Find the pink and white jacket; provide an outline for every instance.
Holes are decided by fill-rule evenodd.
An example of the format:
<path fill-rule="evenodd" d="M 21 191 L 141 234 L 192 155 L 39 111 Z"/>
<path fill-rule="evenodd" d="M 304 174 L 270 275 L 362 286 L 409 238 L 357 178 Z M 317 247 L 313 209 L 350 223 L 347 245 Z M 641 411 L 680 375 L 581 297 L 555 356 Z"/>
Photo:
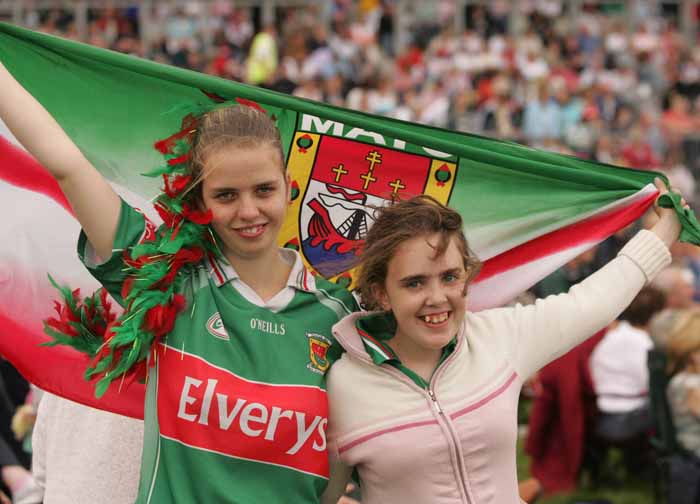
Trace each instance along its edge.
<path fill-rule="evenodd" d="M 474 313 L 468 312 L 460 329 L 456 349 L 435 371 L 426 390 L 391 365 L 375 365 L 366 351 L 356 328 L 356 321 L 363 313 L 350 315 L 334 326 L 334 335 L 347 352 L 332 367 L 328 375 L 328 395 L 330 403 L 328 442 L 332 465 L 331 480 L 323 502 L 336 502 L 353 467 L 359 471 L 363 504 L 425 503 L 434 504 L 519 504 L 516 475 L 517 404 L 522 382 L 537 370 L 610 323 L 629 304 L 646 282 L 671 261 L 668 249 L 652 232 L 642 230 L 626 245 L 615 259 L 565 294 L 538 300 L 534 305 L 495 309 Z"/>

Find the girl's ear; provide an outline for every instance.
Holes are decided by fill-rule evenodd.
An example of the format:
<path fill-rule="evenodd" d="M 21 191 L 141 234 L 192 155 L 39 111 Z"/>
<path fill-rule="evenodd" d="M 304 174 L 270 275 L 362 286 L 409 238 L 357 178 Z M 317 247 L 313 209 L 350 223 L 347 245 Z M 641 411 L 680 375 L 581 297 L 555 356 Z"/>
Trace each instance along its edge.
<path fill-rule="evenodd" d="M 202 172 L 196 176 L 194 185 L 189 189 L 189 194 L 188 194 L 191 203 L 195 205 L 199 211 L 205 212 L 207 209 L 204 203 L 203 191 L 204 179 Z"/>
<path fill-rule="evenodd" d="M 200 181 L 197 186 L 192 189 L 193 193 L 192 196 L 192 200 L 196 206 L 199 211 L 205 212 L 207 209 L 204 203 L 201 184 L 202 182 Z"/>
<path fill-rule="evenodd" d="M 374 284 L 372 287 L 372 294 L 374 298 L 377 302 L 380 307 L 383 311 L 391 311 L 391 304 L 389 300 L 388 296 L 384 287 L 378 284 Z"/>
<path fill-rule="evenodd" d="M 199 196 L 196 196 L 193 198 L 198 210 L 204 212 L 206 211 L 205 204 L 204 206 L 203 198 Z"/>

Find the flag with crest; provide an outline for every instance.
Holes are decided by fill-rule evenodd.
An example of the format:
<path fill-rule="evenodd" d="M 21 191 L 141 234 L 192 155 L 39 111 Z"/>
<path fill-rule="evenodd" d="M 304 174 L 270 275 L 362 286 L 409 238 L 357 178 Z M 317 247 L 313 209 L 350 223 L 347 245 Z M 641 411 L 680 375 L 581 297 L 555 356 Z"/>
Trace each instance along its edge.
<path fill-rule="evenodd" d="M 364 237 L 373 224 L 374 209 L 396 199 L 427 193 L 461 212 L 470 246 L 485 264 L 470 293 L 470 309 L 477 310 L 502 305 L 577 255 L 639 218 L 657 198 L 652 172 L 620 168 L 495 140 L 351 111 L 152 62 L 0 23 L 0 60 L 23 86 L 44 105 L 88 158 L 126 200 L 158 220 L 149 203 L 160 191 L 158 180 L 140 175 L 163 162 L 153 143 L 181 130 L 184 117 L 177 113 L 185 106 L 205 108 L 225 101 L 259 107 L 274 118 L 280 130 L 292 187 L 292 202 L 280 235 L 280 246 L 296 249 L 314 272 L 348 288 L 353 288 L 353 267 L 362 251 Z M 0 257 L 0 352 L 41 387 L 80 402 L 136 417 L 142 415 L 143 388 L 137 384 L 126 390 L 110 390 L 102 402 L 95 399 L 90 385 L 80 379 L 87 360 L 70 349 L 36 346 L 50 339 L 42 333 L 41 321 L 51 314 L 54 292 L 47 278 L 48 272 L 60 283 L 92 291 L 96 286 L 74 255 L 78 226 L 54 179 L 5 132 L 0 141 L 0 203 L 4 211 Z M 311 360 L 319 369 L 324 369 L 326 341 L 309 341 Z M 685 220 L 684 238 L 697 241 L 700 236 L 695 220 Z"/>

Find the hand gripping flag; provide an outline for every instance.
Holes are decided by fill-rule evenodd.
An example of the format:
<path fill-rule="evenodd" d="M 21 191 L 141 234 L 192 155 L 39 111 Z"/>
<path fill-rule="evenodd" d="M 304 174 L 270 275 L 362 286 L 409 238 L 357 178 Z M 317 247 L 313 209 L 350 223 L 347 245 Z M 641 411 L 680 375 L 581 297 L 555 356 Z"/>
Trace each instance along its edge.
<path fill-rule="evenodd" d="M 618 168 L 496 140 L 346 110 L 124 55 L 0 23 L 0 58 L 11 73 L 47 108 L 82 151 L 129 202 L 143 209 L 160 190 L 157 179 L 140 176 L 163 162 L 154 143 L 180 130 L 183 107 L 210 107 L 225 100 L 259 107 L 275 118 L 280 130 L 292 185 L 292 203 L 280 236 L 280 245 L 298 250 L 307 266 L 332 280 L 352 289 L 354 273 L 350 266 L 361 251 L 364 237 L 374 218 L 370 206 L 382 205 L 394 198 L 427 193 L 458 210 L 464 219 L 467 238 L 484 266 L 470 293 L 470 309 L 477 310 L 505 303 L 555 269 L 641 216 L 657 197 L 652 172 Z M 142 414 L 143 388 L 136 384 L 122 391 L 111 388 L 106 399 L 96 402 L 90 387 L 79 378 L 88 360 L 66 348 L 35 347 L 49 338 L 41 333 L 41 320 L 49 315 L 55 295 L 47 279 L 47 270 L 60 283 L 80 287 L 89 293 L 95 286 L 73 256 L 78 227 L 61 192 L 48 174 L 27 154 L 7 141 L 0 143 L 0 187 L 6 219 L 0 251 L 0 353 L 12 361 L 27 377 L 46 389 L 79 402 L 137 417 Z M 700 228 L 690 213 L 684 213 L 684 239 L 700 243 Z"/>

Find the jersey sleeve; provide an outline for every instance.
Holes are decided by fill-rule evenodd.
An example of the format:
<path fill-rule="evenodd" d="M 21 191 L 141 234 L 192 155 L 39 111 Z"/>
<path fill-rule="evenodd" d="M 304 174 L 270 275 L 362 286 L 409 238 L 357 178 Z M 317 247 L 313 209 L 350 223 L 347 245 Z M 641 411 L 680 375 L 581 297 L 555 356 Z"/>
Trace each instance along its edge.
<path fill-rule="evenodd" d="M 119 219 L 113 246 L 112 255 L 108 258 L 98 258 L 85 233 L 81 230 L 78 242 L 78 254 L 80 259 L 90 272 L 119 304 L 123 306 L 123 300 L 121 295 L 122 285 L 128 275 L 125 271 L 124 252 L 145 241 L 151 239 L 155 236 L 155 225 L 140 211 L 132 207 L 122 200 Z"/>

